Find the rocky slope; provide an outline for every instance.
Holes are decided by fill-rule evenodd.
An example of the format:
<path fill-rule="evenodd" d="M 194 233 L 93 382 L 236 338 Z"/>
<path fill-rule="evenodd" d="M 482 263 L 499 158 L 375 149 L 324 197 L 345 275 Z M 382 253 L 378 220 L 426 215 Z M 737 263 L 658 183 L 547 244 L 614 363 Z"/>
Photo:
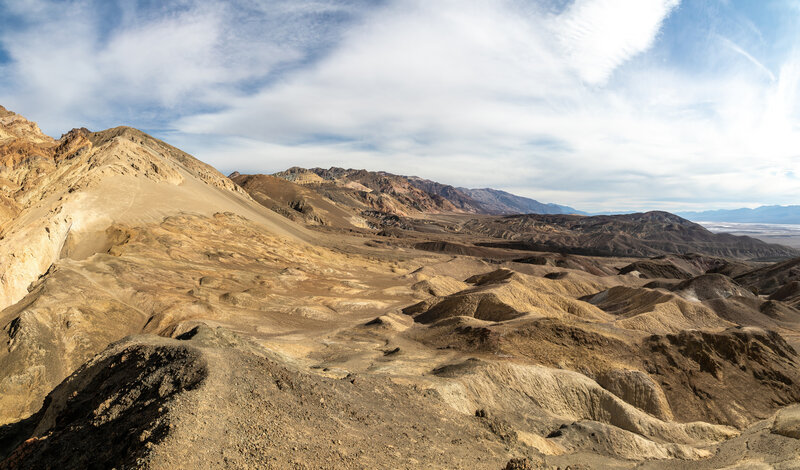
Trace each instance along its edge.
<path fill-rule="evenodd" d="M 742 274 L 736 277 L 737 281 L 752 288 L 756 289 L 758 293 L 769 295 L 774 294 L 786 286 L 791 286 L 793 282 L 800 281 L 800 258 L 793 258 L 780 263 L 768 266 Z"/>
<path fill-rule="evenodd" d="M 343 193 L 356 201 L 367 205 L 373 210 L 381 212 L 404 216 L 446 212 L 476 213 L 480 210 L 477 203 L 453 188 L 450 198 L 419 188 L 412 179 L 405 177 L 382 172 L 336 168 L 325 169 L 315 168 L 309 170 L 294 167 L 282 172 L 276 173 L 275 176 L 297 183 L 314 187 L 320 186 L 323 191 Z M 342 196 L 333 196 L 334 201 L 342 200 Z"/>
<path fill-rule="evenodd" d="M 477 465 L 501 468 L 510 458 L 528 455 L 537 461 L 537 453 L 519 444 L 506 442 L 479 419 L 455 412 L 439 396 L 394 384 L 382 377 L 356 376 L 336 380 L 302 372 L 270 359 L 265 351 L 225 330 L 201 326 L 170 339 L 148 336 L 132 337 L 110 346 L 53 390 L 38 413 L 16 427 L 16 440 L 4 440 L 1 429 L 0 442 L 16 449 L 0 468 L 12 468 L 16 465 L 46 469 L 58 461 L 61 468 L 412 468 L 419 465 L 443 468 L 465 468 Z M 314 433 L 307 433 L 303 422 L 313 423 Z M 464 442 L 481 443 L 480 453 Z M 364 436 L 371 436 L 369 446 L 364 441 Z M 402 399 L 403 407 L 393 406 Z"/>
<path fill-rule="evenodd" d="M 368 211 L 368 207 L 365 203 L 362 207 L 351 207 L 345 204 L 338 204 L 318 191 L 311 189 L 306 185 L 297 184 L 271 175 L 242 175 L 238 173 L 233 173 L 229 177 L 260 204 L 290 219 L 299 221 L 308 225 L 320 225 L 343 229 L 360 228 L 368 228 L 375 218 L 368 214 L 362 214 Z M 357 201 L 353 200 L 351 204 L 355 206 Z"/>

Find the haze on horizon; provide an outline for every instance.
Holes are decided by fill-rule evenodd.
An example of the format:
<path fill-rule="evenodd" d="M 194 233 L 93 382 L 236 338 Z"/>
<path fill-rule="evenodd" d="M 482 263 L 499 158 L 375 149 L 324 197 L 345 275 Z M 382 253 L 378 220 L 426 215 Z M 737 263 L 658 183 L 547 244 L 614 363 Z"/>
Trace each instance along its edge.
<path fill-rule="evenodd" d="M 142 128 L 226 172 L 275 172 L 291 166 L 345 166 L 415 175 L 458 186 L 491 187 L 588 211 L 661 209 L 675 211 L 796 203 L 800 196 L 799 163 L 800 2 L 784 0 L 757 2 L 728 0 L 702 1 L 655 0 L 361 1 L 97 1 L 0 0 L 0 104 L 38 122 L 45 132 L 55 136 L 81 125 L 97 130 L 124 124 Z"/>

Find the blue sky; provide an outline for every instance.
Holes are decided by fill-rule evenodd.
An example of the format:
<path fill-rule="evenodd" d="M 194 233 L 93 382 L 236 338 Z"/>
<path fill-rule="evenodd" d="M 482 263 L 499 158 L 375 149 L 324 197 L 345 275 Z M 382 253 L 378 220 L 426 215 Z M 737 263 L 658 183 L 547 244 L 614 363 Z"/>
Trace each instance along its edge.
<path fill-rule="evenodd" d="M 590 211 L 659 209 L 684 210 L 799 203 L 800 189 L 796 169 L 800 163 L 800 20 L 800 1 L 550 0 L 256 1 L 92 1 L 0 0 L 0 103 L 38 122 L 45 132 L 56 137 L 76 126 L 98 130 L 123 124 L 139 127 L 184 149 L 224 172 L 273 172 L 292 166 L 346 166 L 417 175 L 460 186 L 493 187 Z"/>

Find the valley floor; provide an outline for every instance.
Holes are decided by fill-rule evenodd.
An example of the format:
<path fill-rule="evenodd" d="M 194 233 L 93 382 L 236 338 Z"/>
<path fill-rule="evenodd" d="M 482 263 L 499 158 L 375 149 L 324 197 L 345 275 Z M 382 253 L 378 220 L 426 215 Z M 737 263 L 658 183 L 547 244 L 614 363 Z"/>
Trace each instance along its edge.
<path fill-rule="evenodd" d="M 715 222 L 701 222 L 702 225 L 713 232 L 721 232 L 730 233 L 736 235 L 744 235 L 759 239 L 768 243 L 776 243 L 795 248 L 800 248 L 800 225 L 786 224 L 741 223 Z"/>

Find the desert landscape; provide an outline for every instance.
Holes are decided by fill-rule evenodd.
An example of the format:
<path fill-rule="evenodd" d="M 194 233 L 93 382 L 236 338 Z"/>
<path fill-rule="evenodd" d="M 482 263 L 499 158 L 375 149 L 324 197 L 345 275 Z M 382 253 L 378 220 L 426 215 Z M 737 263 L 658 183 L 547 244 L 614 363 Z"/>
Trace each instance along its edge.
<path fill-rule="evenodd" d="M 665 211 L 588 217 L 567 206 L 548 205 L 500 191 L 458 188 L 419 178 L 365 170 L 292 168 L 275 174 L 223 174 L 181 150 L 130 127 L 94 132 L 79 127 L 54 140 L 18 113 L 0 109 L 0 468 L 224 468 L 719 469 L 798 468 L 800 453 L 800 250 L 747 237 L 716 233 Z"/>

